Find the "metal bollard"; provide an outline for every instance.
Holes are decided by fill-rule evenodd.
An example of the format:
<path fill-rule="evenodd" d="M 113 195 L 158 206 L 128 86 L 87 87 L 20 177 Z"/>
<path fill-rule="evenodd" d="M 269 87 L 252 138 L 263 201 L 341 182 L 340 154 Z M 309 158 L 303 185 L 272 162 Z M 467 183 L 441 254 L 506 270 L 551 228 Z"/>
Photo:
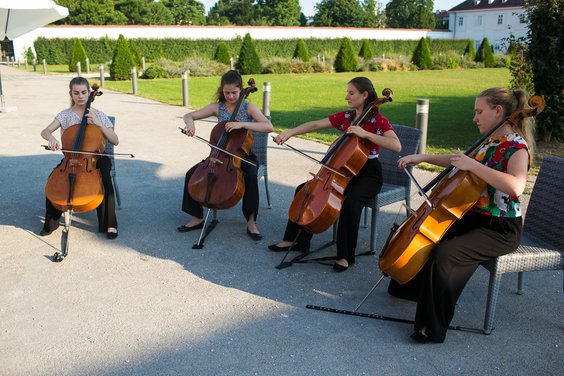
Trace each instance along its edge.
<path fill-rule="evenodd" d="M 18 58 L 17 61 L 18 69 L 21 69 L 20 58 Z"/>
<path fill-rule="evenodd" d="M 34 58 L 32 62 L 33 64 L 33 72 L 36 72 L 36 59 Z"/>
<path fill-rule="evenodd" d="M 26 73 L 28 70 L 28 64 L 27 57 L 24 61 L 25 69 Z"/>
<path fill-rule="evenodd" d="M 269 82 L 264 82 L 263 85 L 263 102 L 262 106 L 263 106 L 262 112 L 266 117 L 270 117 L 270 108 L 271 94 L 270 96 L 271 90 L 271 83 Z"/>
<path fill-rule="evenodd" d="M 132 90 L 134 95 L 136 95 L 138 92 L 137 73 L 136 67 L 133 67 L 131 71 L 132 77 Z"/>
<path fill-rule="evenodd" d="M 81 65 L 80 61 L 76 63 L 77 76 L 81 76 Z"/>
<path fill-rule="evenodd" d="M 183 106 L 188 106 L 189 102 L 189 92 L 188 79 L 189 71 L 186 71 L 182 73 L 182 90 Z"/>
<path fill-rule="evenodd" d="M 418 151 L 419 154 L 424 154 L 426 151 L 426 147 L 427 133 L 428 123 L 429 103 L 429 99 L 418 99 L 416 107 L 416 128 L 421 130 L 421 140 Z"/>
<path fill-rule="evenodd" d="M 43 68 L 43 73 L 46 74 L 47 74 L 47 69 L 46 60 L 44 59 L 42 60 Z"/>
<path fill-rule="evenodd" d="M 232 57 L 230 57 L 230 69 L 233 70 L 234 68 L 234 62 Z"/>
<path fill-rule="evenodd" d="M 142 71 L 144 72 L 146 69 L 145 57 L 143 55 L 142 60 Z"/>
<path fill-rule="evenodd" d="M 104 68 L 103 64 L 101 64 L 99 65 L 100 79 L 100 86 L 103 87 L 104 85 L 104 81 L 105 77 L 104 72 Z"/>
<path fill-rule="evenodd" d="M 89 59 L 88 56 L 85 60 L 86 68 L 86 73 L 90 73 L 90 68 Z"/>

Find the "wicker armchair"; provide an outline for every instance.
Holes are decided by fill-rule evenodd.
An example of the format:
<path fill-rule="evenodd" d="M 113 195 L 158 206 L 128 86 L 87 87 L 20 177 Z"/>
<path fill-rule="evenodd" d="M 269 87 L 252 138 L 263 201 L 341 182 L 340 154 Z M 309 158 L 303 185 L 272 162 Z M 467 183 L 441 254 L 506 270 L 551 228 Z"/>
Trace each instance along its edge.
<path fill-rule="evenodd" d="M 384 183 L 381 190 L 375 198 L 365 207 L 364 216 L 364 227 L 367 227 L 367 208 L 372 210 L 371 220 L 370 241 L 370 253 L 375 253 L 377 230 L 377 224 L 378 214 L 381 207 L 405 200 L 408 207 L 410 206 L 411 188 L 411 182 L 409 177 L 403 170 L 398 168 L 396 163 L 401 154 L 382 148 L 380 151 L 379 159 L 382 166 L 382 170 Z M 407 155 L 416 153 L 420 142 L 421 134 L 421 130 L 403 125 L 395 125 L 394 123 L 393 127 L 402 145 L 401 155 Z M 333 237 L 335 241 L 337 223 L 334 224 L 333 231 Z M 410 172 L 413 167 L 409 167 Z"/>
<path fill-rule="evenodd" d="M 523 272 L 530 271 L 553 270 L 564 270 L 564 240 L 562 236 L 564 232 L 564 218 L 556 213 L 554 203 L 560 200 L 564 191 L 564 158 L 545 157 L 543 161 L 530 198 L 525 217 L 522 243 L 517 250 L 509 254 L 495 258 L 482 264 L 490 273 L 487 302 L 483 330 L 485 334 L 489 334 L 493 329 L 493 323 L 498 295 L 502 274 L 512 272 L 518 272 L 518 294 L 522 294 Z"/>

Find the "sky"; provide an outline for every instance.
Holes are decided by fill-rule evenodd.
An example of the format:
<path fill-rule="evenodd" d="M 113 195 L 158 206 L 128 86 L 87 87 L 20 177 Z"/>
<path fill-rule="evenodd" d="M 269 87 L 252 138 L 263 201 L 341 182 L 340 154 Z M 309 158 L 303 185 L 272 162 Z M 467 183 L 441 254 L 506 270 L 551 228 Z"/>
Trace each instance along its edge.
<path fill-rule="evenodd" d="M 434 0 L 434 10 L 447 10 L 463 2 L 463 0 Z M 300 5 L 305 16 L 313 16 L 315 13 L 314 5 L 320 1 L 312 0 L 299 0 Z M 207 13 L 211 7 L 217 3 L 217 0 L 197 0 L 203 3 Z M 389 0 L 377 0 L 377 2 L 381 2 L 383 5 L 385 7 Z"/>

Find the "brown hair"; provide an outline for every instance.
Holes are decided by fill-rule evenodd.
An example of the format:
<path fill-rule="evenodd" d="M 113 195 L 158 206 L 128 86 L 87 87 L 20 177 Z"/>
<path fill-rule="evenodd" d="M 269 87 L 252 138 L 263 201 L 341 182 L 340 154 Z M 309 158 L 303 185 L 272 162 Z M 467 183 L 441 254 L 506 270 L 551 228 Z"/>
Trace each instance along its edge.
<path fill-rule="evenodd" d="M 503 108 L 505 117 L 509 117 L 513 112 L 528 108 L 529 108 L 528 101 L 529 97 L 527 92 L 522 89 L 513 90 L 506 88 L 495 87 L 487 89 L 481 92 L 477 97 L 484 97 L 491 108 L 494 108 L 499 105 Z M 534 142 L 535 123 L 533 117 L 527 117 L 520 120 L 517 125 L 512 126 L 514 132 L 524 138 L 528 145 L 530 157 L 532 158 L 535 147 Z"/>
<path fill-rule="evenodd" d="M 70 100 L 71 102 L 71 107 L 75 104 L 72 98 L 72 90 L 73 86 L 80 86 L 85 85 L 90 93 L 90 85 L 87 79 L 83 77 L 79 76 L 75 77 L 70 81 L 69 86 L 69 94 L 71 98 Z"/>
<path fill-rule="evenodd" d="M 223 88 L 225 85 L 234 84 L 241 89 L 243 86 L 243 80 L 241 75 L 235 70 L 230 70 L 222 75 L 220 85 L 217 90 L 216 94 L 217 102 L 221 102 L 223 103 L 227 101 L 223 93 Z"/>

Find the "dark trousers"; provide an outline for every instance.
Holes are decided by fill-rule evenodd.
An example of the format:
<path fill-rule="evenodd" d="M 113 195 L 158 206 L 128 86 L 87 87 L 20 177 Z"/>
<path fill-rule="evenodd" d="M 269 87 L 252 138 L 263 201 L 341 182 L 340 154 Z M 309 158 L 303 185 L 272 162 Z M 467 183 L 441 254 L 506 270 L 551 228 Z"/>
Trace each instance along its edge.
<path fill-rule="evenodd" d="M 351 179 L 345 190 L 344 196 L 345 196 L 340 212 L 337 230 L 337 259 L 346 259 L 350 265 L 355 262 L 355 253 L 357 245 L 358 232 L 363 208 L 380 192 L 383 183 L 381 165 L 378 159 L 369 159 L 362 168 L 357 176 Z M 288 220 L 283 240 L 297 242 L 296 249 L 309 249 L 311 240 L 313 234 L 302 230 L 298 236 L 300 228 L 296 223 Z M 296 193 L 300 190 L 303 184 L 296 188 Z"/>
<path fill-rule="evenodd" d="M 242 161 L 241 164 L 241 169 L 244 173 L 245 190 L 242 199 L 242 212 L 247 221 L 248 221 L 251 215 L 254 214 L 255 221 L 258 215 L 259 201 L 259 192 L 257 176 L 258 167 L 254 166 Z M 185 177 L 183 197 L 182 207 L 182 211 L 197 218 L 204 218 L 203 206 L 192 198 L 189 193 L 188 187 L 190 178 L 199 165 L 199 163 L 188 170 Z M 249 153 L 248 159 L 258 164 L 256 157 L 253 153 Z"/>
<path fill-rule="evenodd" d="M 113 227 L 117 229 L 117 220 L 115 210 L 115 198 L 114 189 L 111 177 L 111 161 L 109 157 L 103 156 L 96 163 L 97 167 L 100 171 L 104 188 L 104 198 L 101 204 L 97 207 L 98 227 L 98 232 L 106 232 L 109 227 Z M 44 228 L 45 231 L 53 231 L 59 227 L 59 222 L 62 212 L 54 207 L 48 199 L 46 199 L 46 210 Z"/>
<path fill-rule="evenodd" d="M 495 257 L 513 252 L 519 245 L 522 233 L 522 218 L 506 218 L 492 217 L 470 212 L 451 227 L 442 240 L 432 251 L 430 258 L 421 272 L 408 283 L 400 285 L 395 282 L 390 282 L 389 291 L 392 295 L 409 299 L 416 297 L 418 301 L 414 329 L 418 331 L 424 328 L 428 337 L 435 342 L 443 342 L 448 328 L 454 315 L 456 303 L 468 281 L 481 263 Z"/>

